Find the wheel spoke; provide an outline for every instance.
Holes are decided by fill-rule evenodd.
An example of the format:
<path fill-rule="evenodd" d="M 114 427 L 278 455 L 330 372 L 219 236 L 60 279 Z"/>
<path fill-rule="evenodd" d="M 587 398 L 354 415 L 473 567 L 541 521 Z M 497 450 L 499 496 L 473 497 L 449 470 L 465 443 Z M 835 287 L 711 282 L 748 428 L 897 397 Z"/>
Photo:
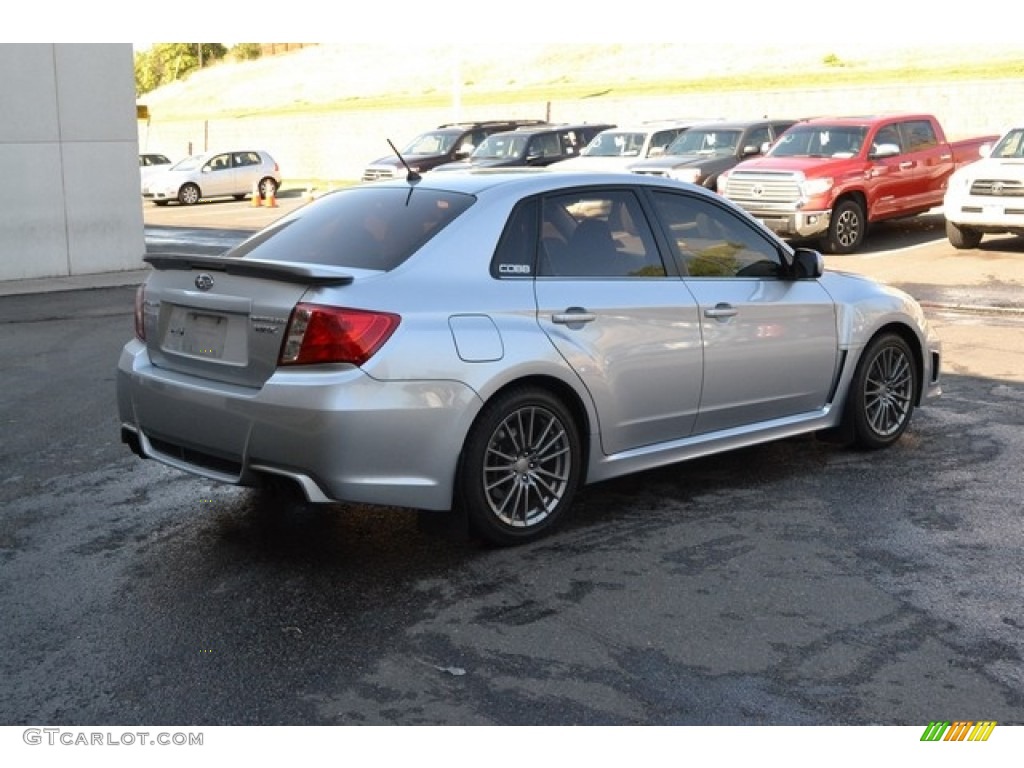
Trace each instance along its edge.
<path fill-rule="evenodd" d="M 864 395 L 865 399 L 865 414 L 872 429 L 881 436 L 887 436 L 896 433 L 903 425 L 910 413 L 913 383 L 913 373 L 910 360 L 899 349 L 889 348 L 881 351 L 870 365 L 865 381 Z"/>
<path fill-rule="evenodd" d="M 542 407 L 528 406 L 511 413 L 499 424 L 487 446 L 483 469 L 484 492 L 493 513 L 507 525 L 520 528 L 532 526 L 541 522 L 555 509 L 569 487 L 572 465 L 571 445 L 565 427 L 553 413 Z"/>

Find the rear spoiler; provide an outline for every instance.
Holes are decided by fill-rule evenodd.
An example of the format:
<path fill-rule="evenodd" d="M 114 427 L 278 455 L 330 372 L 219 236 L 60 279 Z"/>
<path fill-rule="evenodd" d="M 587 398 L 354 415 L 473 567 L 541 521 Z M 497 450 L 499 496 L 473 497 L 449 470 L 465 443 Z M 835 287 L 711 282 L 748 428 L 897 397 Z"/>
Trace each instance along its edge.
<path fill-rule="evenodd" d="M 351 284 L 354 279 L 352 275 L 338 272 L 336 268 L 325 265 L 273 262 L 219 256 L 175 254 L 147 254 L 142 259 L 158 270 L 208 270 L 222 272 L 233 275 L 279 280 L 280 281 L 322 286 Z"/>

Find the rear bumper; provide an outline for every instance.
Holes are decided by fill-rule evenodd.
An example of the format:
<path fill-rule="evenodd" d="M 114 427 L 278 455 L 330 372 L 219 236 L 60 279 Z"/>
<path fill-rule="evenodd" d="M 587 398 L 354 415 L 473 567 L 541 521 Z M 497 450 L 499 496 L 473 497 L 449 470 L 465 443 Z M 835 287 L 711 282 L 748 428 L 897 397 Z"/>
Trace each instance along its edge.
<path fill-rule="evenodd" d="M 267 476 L 286 477 L 297 483 L 311 502 L 346 501 L 429 509 L 449 509 L 451 504 L 456 465 L 467 431 L 481 404 L 474 391 L 461 383 L 449 381 L 380 382 L 353 368 L 277 372 L 258 390 L 202 380 L 153 367 L 142 344 L 132 341 L 123 350 L 117 372 L 117 397 L 123 439 L 139 455 L 212 480 L 241 485 L 259 485 Z"/>

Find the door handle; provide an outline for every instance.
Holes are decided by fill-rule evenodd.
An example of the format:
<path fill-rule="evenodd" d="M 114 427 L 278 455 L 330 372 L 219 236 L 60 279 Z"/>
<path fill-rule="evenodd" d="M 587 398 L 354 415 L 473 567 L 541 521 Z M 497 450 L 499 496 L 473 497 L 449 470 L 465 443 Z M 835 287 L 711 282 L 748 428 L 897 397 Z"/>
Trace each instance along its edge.
<path fill-rule="evenodd" d="M 552 322 L 557 324 L 572 325 L 581 325 L 596 320 L 596 314 L 587 311 L 583 308 L 579 307 L 571 307 L 560 313 L 556 313 L 552 315 Z"/>
<path fill-rule="evenodd" d="M 738 314 L 738 310 L 730 304 L 724 303 L 719 303 L 713 308 L 708 308 L 704 310 L 704 316 L 709 318 L 718 319 L 727 319 Z"/>
<path fill-rule="evenodd" d="M 904 161 L 899 164 L 899 168 L 902 170 L 908 170 L 914 167 L 914 162 L 910 161 Z"/>

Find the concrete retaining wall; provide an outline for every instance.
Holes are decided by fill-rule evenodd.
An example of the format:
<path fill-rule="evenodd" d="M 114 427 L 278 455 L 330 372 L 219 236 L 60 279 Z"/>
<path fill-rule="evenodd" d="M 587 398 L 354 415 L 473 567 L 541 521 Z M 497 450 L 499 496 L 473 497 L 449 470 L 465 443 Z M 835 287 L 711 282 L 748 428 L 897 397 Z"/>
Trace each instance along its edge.
<path fill-rule="evenodd" d="M 423 109 L 395 111 L 343 112 L 313 116 L 249 117 L 178 122 L 156 120 L 139 124 L 140 151 L 164 152 L 174 159 L 217 146 L 250 146 L 268 149 L 279 162 L 285 179 L 317 179 L 356 180 L 369 160 L 389 154 L 388 137 L 400 148 L 422 130 L 459 119 L 546 118 L 559 122 L 582 121 L 627 124 L 654 119 L 697 116 L 745 118 L 765 115 L 785 117 L 915 111 L 936 114 L 952 139 L 999 132 L 1010 123 L 1024 121 L 1024 79 L 933 84 L 799 89 L 759 92 L 731 92 L 629 99 L 602 96 L 555 103 L 496 105 L 485 110 Z"/>

